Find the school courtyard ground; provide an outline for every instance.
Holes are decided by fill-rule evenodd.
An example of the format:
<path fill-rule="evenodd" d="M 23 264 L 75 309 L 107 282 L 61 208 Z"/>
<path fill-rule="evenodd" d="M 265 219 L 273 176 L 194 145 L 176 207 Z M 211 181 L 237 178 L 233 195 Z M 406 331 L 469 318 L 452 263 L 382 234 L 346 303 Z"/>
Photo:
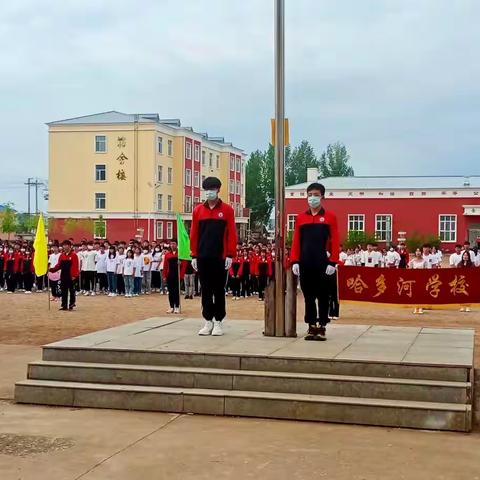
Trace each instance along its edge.
<path fill-rule="evenodd" d="M 161 479 L 205 479 L 215 478 L 298 479 L 323 478 L 343 480 L 435 479 L 480 480 L 480 431 L 465 434 L 317 423 L 138 412 L 16 405 L 13 401 L 13 382 L 25 378 L 27 362 L 40 358 L 42 344 L 155 316 L 164 316 L 167 306 L 167 298 L 158 294 L 136 298 L 80 297 L 75 312 L 58 312 L 58 304 L 52 303 L 49 312 L 46 294 L 0 294 L 0 480 L 48 480 Z M 479 368 L 480 309 L 467 313 L 450 310 L 427 311 L 424 316 L 413 316 L 410 309 L 347 305 L 341 307 L 340 323 L 403 326 L 472 327 L 477 330 L 475 363 Z M 228 320 L 249 319 L 263 320 L 263 304 L 255 299 L 236 301 L 228 298 Z M 198 317 L 200 312 L 199 299 L 184 302 L 182 316 Z M 299 323 L 298 333 L 303 333 L 303 324 Z M 303 315 L 300 304 L 299 319 Z"/>

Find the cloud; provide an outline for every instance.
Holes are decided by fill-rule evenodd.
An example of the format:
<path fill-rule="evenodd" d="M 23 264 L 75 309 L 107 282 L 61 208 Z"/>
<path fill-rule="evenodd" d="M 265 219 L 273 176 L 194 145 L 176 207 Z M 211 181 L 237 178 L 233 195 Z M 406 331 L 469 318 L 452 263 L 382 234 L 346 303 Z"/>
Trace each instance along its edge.
<path fill-rule="evenodd" d="M 214 135 L 222 135 L 248 151 L 266 147 L 269 139 L 269 119 L 273 114 L 273 0 L 140 0 L 82 0 L 44 0 L 40 9 L 36 0 L 19 0 L 0 6 L 0 42 L 9 47 L 2 50 L 0 84 L 2 146 L 0 202 L 11 199 L 21 208 L 26 206 L 26 192 L 19 187 L 28 175 L 47 178 L 47 121 L 113 109 L 127 112 L 154 111 L 165 117 L 180 117 L 184 124 Z M 338 0 L 287 0 L 286 56 L 287 112 L 290 119 L 292 142 L 308 139 L 320 154 L 327 144 L 339 140 L 348 146 L 357 174 L 480 174 L 477 158 L 480 140 L 476 130 L 480 100 L 479 30 L 476 21 L 480 13 L 480 3 L 474 0 Z M 15 190 L 2 190 L 7 182 L 16 182 Z"/>

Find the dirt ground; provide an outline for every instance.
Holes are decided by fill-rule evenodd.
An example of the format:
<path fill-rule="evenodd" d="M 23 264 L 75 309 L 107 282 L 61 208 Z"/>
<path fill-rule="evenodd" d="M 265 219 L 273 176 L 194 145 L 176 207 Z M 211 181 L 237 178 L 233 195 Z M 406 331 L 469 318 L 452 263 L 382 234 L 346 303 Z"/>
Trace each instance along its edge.
<path fill-rule="evenodd" d="M 0 293 L 0 344 L 39 345 L 155 316 L 164 316 L 168 307 L 167 297 L 159 294 L 147 295 L 135 298 L 97 296 L 93 297 L 80 296 L 77 302 L 78 308 L 72 312 L 58 311 L 59 304 L 52 302 L 48 311 L 48 300 L 46 292 L 27 295 L 20 292 L 10 295 Z M 413 315 L 411 308 L 390 307 L 355 304 L 341 305 L 341 317 L 338 323 L 375 325 L 474 328 L 478 331 L 476 338 L 476 347 L 480 347 L 480 309 L 474 309 L 469 313 L 460 313 L 458 309 L 426 311 L 424 315 Z M 252 297 L 236 301 L 227 296 L 227 319 L 252 319 L 263 321 L 263 303 Z M 197 299 L 182 301 L 182 315 L 193 317 L 201 317 L 200 301 Z M 298 299 L 298 334 L 303 333 L 303 301 L 300 293 Z M 480 349 L 476 348 L 476 366 L 480 366 Z"/>

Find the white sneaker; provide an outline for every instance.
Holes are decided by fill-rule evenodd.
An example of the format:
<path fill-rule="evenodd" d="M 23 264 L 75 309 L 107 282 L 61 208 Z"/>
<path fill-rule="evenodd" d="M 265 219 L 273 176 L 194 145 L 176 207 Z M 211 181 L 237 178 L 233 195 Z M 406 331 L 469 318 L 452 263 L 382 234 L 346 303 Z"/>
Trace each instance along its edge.
<path fill-rule="evenodd" d="M 204 327 L 198 332 L 198 335 L 202 336 L 206 336 L 211 335 L 214 328 L 214 323 L 215 322 L 206 320 L 205 323 Z"/>
<path fill-rule="evenodd" d="M 174 307 L 174 311 L 173 313 L 175 314 L 179 314 L 180 312 L 180 310 L 177 306 L 175 309 Z"/>
<path fill-rule="evenodd" d="M 223 333 L 222 322 L 220 321 L 213 321 L 213 325 L 212 336 L 221 336 L 225 333 Z"/>
<path fill-rule="evenodd" d="M 96 293 L 92 291 L 90 294 L 91 296 L 95 296 L 96 294 Z"/>
<path fill-rule="evenodd" d="M 88 296 L 89 294 L 89 292 L 84 292 L 83 294 L 84 296 Z"/>
<path fill-rule="evenodd" d="M 465 312 L 471 312 L 471 311 L 470 307 L 466 307 L 465 310 Z"/>
<path fill-rule="evenodd" d="M 174 312 L 174 308 L 172 308 L 168 310 L 165 312 L 168 314 L 173 314 Z"/>

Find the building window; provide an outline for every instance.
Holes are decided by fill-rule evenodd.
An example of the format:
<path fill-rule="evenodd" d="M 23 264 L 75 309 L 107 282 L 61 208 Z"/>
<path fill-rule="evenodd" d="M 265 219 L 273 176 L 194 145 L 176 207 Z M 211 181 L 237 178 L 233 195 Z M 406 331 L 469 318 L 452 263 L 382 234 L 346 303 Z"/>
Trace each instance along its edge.
<path fill-rule="evenodd" d="M 381 241 L 390 242 L 392 241 L 392 215 L 389 214 L 385 215 L 380 214 L 375 216 L 376 224 L 376 229 L 375 233 L 377 240 Z"/>
<path fill-rule="evenodd" d="M 237 159 L 236 162 L 236 170 L 237 172 L 241 172 L 241 164 L 240 159 Z"/>
<path fill-rule="evenodd" d="M 173 172 L 171 167 L 168 167 L 167 176 L 167 180 L 168 184 L 172 184 L 172 182 Z"/>
<path fill-rule="evenodd" d="M 163 221 L 157 221 L 156 224 L 156 239 L 163 239 Z"/>
<path fill-rule="evenodd" d="M 233 180 L 231 179 L 230 178 L 229 187 L 230 187 L 229 190 L 230 193 L 233 194 L 235 193 L 235 185 Z"/>
<path fill-rule="evenodd" d="M 95 179 L 97 182 L 106 181 L 106 165 L 102 165 L 96 165 L 95 168 Z"/>
<path fill-rule="evenodd" d="M 99 239 L 105 239 L 106 237 L 106 230 L 107 226 L 106 224 L 106 220 L 95 220 L 94 223 L 94 238 Z"/>
<path fill-rule="evenodd" d="M 190 196 L 185 196 L 185 213 L 191 213 L 192 211 L 192 197 Z"/>
<path fill-rule="evenodd" d="M 163 209 L 163 194 L 157 194 L 157 211 L 162 211 Z"/>
<path fill-rule="evenodd" d="M 209 167 L 211 168 L 213 164 L 213 155 L 211 152 L 209 155 Z"/>
<path fill-rule="evenodd" d="M 158 165 L 157 170 L 157 181 L 158 183 L 162 183 L 163 181 L 163 167 L 162 165 Z"/>
<path fill-rule="evenodd" d="M 240 195 L 241 191 L 240 193 L 240 182 L 237 182 L 236 187 L 236 194 L 239 195 Z"/>
<path fill-rule="evenodd" d="M 194 185 L 195 187 L 199 187 L 200 185 L 200 172 L 196 171 L 194 173 Z"/>
<path fill-rule="evenodd" d="M 439 236 L 441 241 L 446 242 L 456 242 L 457 216 L 455 215 L 439 215 Z"/>
<path fill-rule="evenodd" d="M 96 136 L 95 137 L 95 152 L 98 153 L 105 153 L 107 150 L 106 140 L 106 136 L 100 135 Z"/>
<path fill-rule="evenodd" d="M 219 155 L 216 155 L 216 169 L 219 169 L 220 157 Z"/>
<path fill-rule="evenodd" d="M 198 197 L 194 197 L 194 206 L 197 206 L 200 202 L 200 198 Z"/>
<path fill-rule="evenodd" d="M 348 231 L 365 231 L 365 216 L 363 215 L 348 215 Z"/>
<path fill-rule="evenodd" d="M 162 137 L 158 137 L 158 153 L 161 154 L 163 153 L 163 139 Z"/>
<path fill-rule="evenodd" d="M 173 239 L 173 222 L 167 222 L 166 227 L 166 234 L 168 240 Z"/>
<path fill-rule="evenodd" d="M 168 140 L 167 149 L 168 149 L 167 154 L 168 152 L 168 156 L 172 156 L 173 154 L 173 144 L 172 140 Z"/>
<path fill-rule="evenodd" d="M 235 160 L 234 156 L 231 156 L 230 159 L 230 171 L 235 171 Z"/>
<path fill-rule="evenodd" d="M 191 159 L 191 151 L 192 147 L 190 143 L 186 143 L 186 159 Z"/>
<path fill-rule="evenodd" d="M 172 196 L 170 195 L 168 195 L 167 200 L 167 208 L 168 212 L 171 212 L 172 210 Z"/>
<path fill-rule="evenodd" d="M 202 151 L 202 155 L 201 153 L 202 161 L 202 165 L 205 166 L 206 162 L 206 153 L 203 149 Z"/>
<path fill-rule="evenodd" d="M 289 214 L 287 217 L 287 225 L 288 231 L 294 231 L 295 227 L 296 219 L 297 215 L 295 214 Z"/>
<path fill-rule="evenodd" d="M 200 159 L 200 147 L 199 145 L 195 145 L 194 150 L 194 160 L 198 162 Z"/>
<path fill-rule="evenodd" d="M 102 210 L 106 209 L 106 194 L 104 193 L 95 193 L 95 209 L 102 209 Z"/>
<path fill-rule="evenodd" d="M 187 186 L 191 186 L 192 184 L 192 174 L 191 169 L 186 169 L 185 172 L 185 185 Z"/>

